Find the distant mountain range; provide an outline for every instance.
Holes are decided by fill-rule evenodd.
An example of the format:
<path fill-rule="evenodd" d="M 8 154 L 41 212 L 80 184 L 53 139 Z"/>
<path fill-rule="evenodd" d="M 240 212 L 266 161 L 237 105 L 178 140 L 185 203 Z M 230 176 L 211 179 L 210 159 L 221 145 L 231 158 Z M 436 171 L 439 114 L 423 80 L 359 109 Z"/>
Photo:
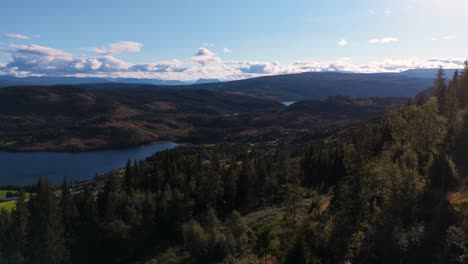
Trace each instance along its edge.
<path fill-rule="evenodd" d="M 409 69 L 411 70 L 404 71 L 399 74 L 404 75 L 410 77 L 426 78 L 430 78 L 432 79 L 436 76 L 438 69 Z M 446 69 L 445 72 L 447 78 L 451 78 L 456 70 L 457 69 Z"/>
<path fill-rule="evenodd" d="M 201 79 L 197 80 L 194 84 L 201 84 L 216 83 L 221 82 L 221 80 L 217 79 Z"/>
<path fill-rule="evenodd" d="M 87 78 L 65 77 L 24 77 L 0 76 L 0 87 L 13 86 L 42 85 L 55 85 L 59 84 L 74 85 L 79 85 L 83 87 L 129 89 L 144 86 L 149 89 L 160 88 L 197 89 L 227 92 L 280 101 L 291 101 L 309 99 L 324 99 L 330 96 L 375 97 L 413 97 L 430 87 L 438 69 L 414 69 L 398 73 L 380 73 L 370 74 L 327 72 L 313 72 L 262 77 L 228 82 L 223 82 L 217 79 L 201 79 L 193 83 L 174 80 L 121 78 Z M 451 77 L 455 70 L 446 70 L 447 77 Z"/>
<path fill-rule="evenodd" d="M 306 73 L 272 76 L 263 77 L 243 80 L 217 83 L 192 85 L 191 88 L 214 90 L 246 95 L 283 101 L 294 101 L 308 99 L 325 99 L 330 96 L 347 96 L 368 98 L 371 97 L 414 97 L 420 92 L 430 87 L 433 82 L 433 78 L 412 77 L 401 73 L 389 73 L 367 74 L 328 72 L 321 73 L 315 72 Z"/>
<path fill-rule="evenodd" d="M 0 87 L 14 86 L 35 85 L 57 85 L 61 84 L 66 85 L 89 84 L 112 83 L 125 83 L 140 84 L 163 85 L 188 85 L 194 82 L 187 82 L 175 80 L 146 79 L 128 78 L 104 78 L 88 77 L 84 78 L 72 77 L 18 77 L 3 75 L 5 76 L 0 76 Z"/>

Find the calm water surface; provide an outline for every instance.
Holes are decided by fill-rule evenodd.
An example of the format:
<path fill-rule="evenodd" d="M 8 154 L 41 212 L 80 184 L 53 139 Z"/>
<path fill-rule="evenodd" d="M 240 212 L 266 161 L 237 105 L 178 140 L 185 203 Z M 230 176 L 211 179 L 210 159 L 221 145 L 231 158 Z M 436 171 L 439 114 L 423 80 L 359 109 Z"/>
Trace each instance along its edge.
<path fill-rule="evenodd" d="M 126 149 L 95 151 L 77 153 L 61 152 L 32 152 L 28 153 L 14 152 L 0 152 L 0 184 L 31 184 L 36 183 L 38 176 L 47 176 L 52 183 L 56 184 L 60 184 L 65 176 L 71 181 L 89 179 L 93 177 L 98 173 L 103 173 L 113 169 L 123 168 L 128 160 L 142 160 L 158 152 L 174 148 L 178 145 L 170 142 L 160 142 L 151 144 Z"/>
<path fill-rule="evenodd" d="M 286 101 L 284 102 L 280 102 L 287 107 L 295 103 L 297 101 Z"/>

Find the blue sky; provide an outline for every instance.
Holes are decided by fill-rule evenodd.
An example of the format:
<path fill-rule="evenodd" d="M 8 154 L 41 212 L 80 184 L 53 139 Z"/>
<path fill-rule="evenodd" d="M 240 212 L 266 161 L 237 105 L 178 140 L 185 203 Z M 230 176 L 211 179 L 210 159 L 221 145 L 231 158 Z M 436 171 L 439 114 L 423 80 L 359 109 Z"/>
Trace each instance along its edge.
<path fill-rule="evenodd" d="M 202 78 L 238 79 L 261 75 L 310 71 L 340 70 L 362 72 L 396 71 L 418 67 L 458 67 L 468 55 L 465 44 L 468 38 L 464 32 L 468 26 L 468 20 L 463 17 L 468 11 L 468 0 L 385 0 L 381 1 L 361 0 L 331 0 L 325 1 L 303 0 L 288 1 L 266 0 L 239 0 L 235 1 L 207 0 L 173 0 L 169 1 L 149 0 L 82 0 L 78 1 L 60 0 L 3 0 L 0 16 L 2 20 L 0 31 L 0 70 L 5 74 L 20 75 L 48 75 L 130 77 L 192 80 Z"/>

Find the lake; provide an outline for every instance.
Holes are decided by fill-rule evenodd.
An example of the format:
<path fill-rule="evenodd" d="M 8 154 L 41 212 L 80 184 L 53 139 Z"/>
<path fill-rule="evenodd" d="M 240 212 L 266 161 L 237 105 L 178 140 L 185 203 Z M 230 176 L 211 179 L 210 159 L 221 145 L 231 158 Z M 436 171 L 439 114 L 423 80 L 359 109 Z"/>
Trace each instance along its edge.
<path fill-rule="evenodd" d="M 286 101 L 284 102 L 280 102 L 287 107 L 295 103 L 297 101 Z"/>
<path fill-rule="evenodd" d="M 0 184 L 34 184 L 39 176 L 47 176 L 53 184 L 61 184 L 65 175 L 70 181 L 83 180 L 92 178 L 98 173 L 103 173 L 113 169 L 123 168 L 128 160 L 142 160 L 158 152 L 174 148 L 178 145 L 170 142 L 159 142 L 125 149 L 105 150 L 74 153 L 66 152 L 0 152 Z"/>

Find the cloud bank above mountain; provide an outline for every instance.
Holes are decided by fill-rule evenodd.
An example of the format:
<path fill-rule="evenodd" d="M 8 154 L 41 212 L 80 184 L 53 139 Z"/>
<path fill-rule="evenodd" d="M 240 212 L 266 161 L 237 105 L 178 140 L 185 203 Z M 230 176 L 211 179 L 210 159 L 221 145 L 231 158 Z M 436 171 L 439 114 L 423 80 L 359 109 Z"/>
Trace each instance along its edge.
<path fill-rule="evenodd" d="M 6 52 L 8 57 L 8 62 L 0 66 L 0 72 L 15 76 L 58 76 L 148 78 L 171 80 L 191 81 L 199 79 L 210 79 L 231 80 L 242 79 L 260 76 L 306 72 L 317 72 L 332 71 L 366 73 L 395 72 L 418 68 L 463 68 L 464 58 L 438 58 L 424 59 L 412 58 L 396 60 L 389 59 L 381 61 L 374 61 L 364 64 L 353 63 L 351 59 L 347 58 L 329 61 L 299 61 L 284 65 L 279 62 L 251 61 L 227 61 L 205 46 L 198 49 L 191 58 L 184 60 L 173 60 L 142 64 L 135 64 L 115 57 L 124 53 L 136 53 L 141 51 L 143 44 L 131 41 L 121 41 L 99 48 L 87 49 L 93 53 L 88 56 L 76 56 L 71 53 L 55 48 L 32 44 L 24 45 L 11 44 Z M 382 38 L 381 43 L 389 42 Z M 219 52 L 226 54 L 225 49 Z"/>

